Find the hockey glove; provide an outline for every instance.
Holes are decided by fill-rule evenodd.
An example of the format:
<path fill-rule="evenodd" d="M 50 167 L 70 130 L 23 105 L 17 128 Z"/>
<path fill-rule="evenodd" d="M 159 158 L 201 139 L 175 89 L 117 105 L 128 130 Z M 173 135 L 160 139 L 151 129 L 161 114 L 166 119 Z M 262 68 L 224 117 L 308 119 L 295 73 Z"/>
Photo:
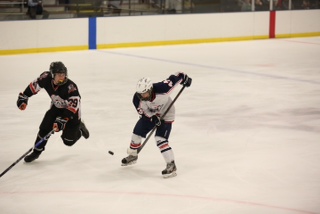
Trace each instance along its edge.
<path fill-rule="evenodd" d="M 53 125 L 53 129 L 55 132 L 59 132 L 59 131 L 64 129 L 66 124 L 68 121 L 68 119 L 66 118 L 64 119 L 60 117 L 57 117 Z"/>
<path fill-rule="evenodd" d="M 153 122 L 155 126 L 159 126 L 158 127 L 161 125 L 161 121 L 159 117 L 157 115 L 153 115 L 151 118 L 151 122 Z"/>
<path fill-rule="evenodd" d="M 185 74 L 182 81 L 181 80 L 181 84 L 187 87 L 189 87 L 190 86 L 192 82 L 192 78 L 188 77 L 189 76 Z"/>
<path fill-rule="evenodd" d="M 18 99 L 17 102 L 17 107 L 21 110 L 25 110 L 27 106 L 28 102 L 28 96 L 24 95 L 23 93 L 19 93 Z"/>

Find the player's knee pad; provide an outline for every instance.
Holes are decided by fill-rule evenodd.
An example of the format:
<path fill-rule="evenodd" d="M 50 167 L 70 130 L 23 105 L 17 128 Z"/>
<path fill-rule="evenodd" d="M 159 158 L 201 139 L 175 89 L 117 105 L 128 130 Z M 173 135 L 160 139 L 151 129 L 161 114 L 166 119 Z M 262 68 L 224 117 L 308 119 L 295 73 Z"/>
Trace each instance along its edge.
<path fill-rule="evenodd" d="M 134 149 L 138 149 L 141 145 L 141 141 L 142 137 L 135 134 L 133 134 L 131 139 L 130 148 L 131 149 L 136 150 Z"/>
<path fill-rule="evenodd" d="M 49 131 L 44 130 L 40 129 L 37 136 L 39 139 L 43 139 L 49 132 Z M 47 140 L 51 137 L 49 136 L 48 136 Z"/>
<path fill-rule="evenodd" d="M 136 156 L 137 154 L 137 150 L 141 145 L 141 141 L 142 137 L 135 134 L 132 134 L 132 136 L 130 146 L 127 150 L 127 154 Z"/>
<path fill-rule="evenodd" d="M 62 139 L 64 144 L 67 146 L 71 146 L 75 144 L 77 142 L 74 140 L 65 138 L 61 136 Z"/>
<path fill-rule="evenodd" d="M 155 140 L 157 144 L 157 145 L 162 142 L 167 142 L 169 141 L 165 138 L 160 136 L 155 136 Z"/>
<path fill-rule="evenodd" d="M 168 140 L 164 138 L 159 136 L 155 136 L 156 143 L 158 148 L 159 148 L 161 152 L 164 152 L 172 149 L 171 148 L 169 145 Z"/>
<path fill-rule="evenodd" d="M 142 137 L 138 135 L 134 134 L 132 134 L 131 140 L 131 144 L 141 144 L 141 141 Z"/>

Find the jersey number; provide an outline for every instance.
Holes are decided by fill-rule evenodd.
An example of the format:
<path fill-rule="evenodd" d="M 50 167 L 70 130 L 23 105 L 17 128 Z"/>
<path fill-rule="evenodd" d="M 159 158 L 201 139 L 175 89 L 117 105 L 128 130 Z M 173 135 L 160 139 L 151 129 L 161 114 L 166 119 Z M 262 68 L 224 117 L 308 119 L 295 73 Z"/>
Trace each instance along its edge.
<path fill-rule="evenodd" d="M 69 99 L 69 107 L 76 108 L 77 108 L 78 104 L 78 99 Z"/>

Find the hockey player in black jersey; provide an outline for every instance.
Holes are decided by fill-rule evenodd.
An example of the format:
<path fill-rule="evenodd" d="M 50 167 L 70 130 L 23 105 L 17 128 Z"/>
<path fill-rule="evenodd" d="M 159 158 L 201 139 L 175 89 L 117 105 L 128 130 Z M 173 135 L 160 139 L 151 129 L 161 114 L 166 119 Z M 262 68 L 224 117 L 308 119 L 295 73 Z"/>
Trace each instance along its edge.
<path fill-rule="evenodd" d="M 77 86 L 73 81 L 68 78 L 68 73 L 67 69 L 63 63 L 58 61 L 59 62 L 52 62 L 48 71 L 43 72 L 39 77 L 28 85 L 24 91 L 18 95 L 17 105 L 20 110 L 25 110 L 27 106 L 29 97 L 30 97 L 36 94 L 43 88 L 45 89 L 51 99 L 51 107 L 45 114 L 39 128 L 39 131 L 36 138 L 35 145 L 49 133 L 53 130 L 56 132 L 62 131 L 61 137 L 65 145 L 71 146 L 79 140 L 82 135 L 85 139 L 89 138 L 89 132 L 84 124 L 81 120 L 81 97 Z M 45 139 L 39 147 L 34 147 L 33 152 L 24 158 L 24 162 L 31 162 L 37 159 L 44 150 L 48 139 Z"/>
<path fill-rule="evenodd" d="M 169 95 L 170 93 L 179 83 L 187 87 L 191 86 L 192 79 L 182 72 L 178 72 L 161 82 L 155 83 L 151 82 L 150 78 L 143 78 L 138 81 L 136 88 L 136 92 L 133 97 L 133 103 L 140 117 L 133 130 L 130 146 L 127 150 L 128 156 L 122 159 L 122 165 L 125 166 L 136 163 L 138 156 L 138 150 L 141 145 L 142 138 L 146 138 L 146 136 L 156 125 L 155 137 L 156 143 L 166 163 L 166 168 L 162 172 L 163 177 L 172 177 L 176 175 L 176 168 L 174 156 L 172 149 L 169 145 L 168 141 L 172 127 L 172 124 L 175 118 L 175 109 L 173 104 L 163 118 L 164 113 L 170 105 L 172 101 Z"/>

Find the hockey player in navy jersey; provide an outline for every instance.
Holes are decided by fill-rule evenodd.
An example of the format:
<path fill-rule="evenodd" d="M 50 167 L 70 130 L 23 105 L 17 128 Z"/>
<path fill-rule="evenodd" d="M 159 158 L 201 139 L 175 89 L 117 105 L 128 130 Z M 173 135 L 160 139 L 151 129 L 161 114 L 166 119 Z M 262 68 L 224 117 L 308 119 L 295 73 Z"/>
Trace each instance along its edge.
<path fill-rule="evenodd" d="M 39 77 L 28 85 L 24 91 L 18 95 L 17 105 L 20 110 L 25 110 L 27 106 L 29 98 L 39 92 L 43 88 L 45 89 L 51 99 L 51 106 L 44 116 L 39 128 L 39 131 L 36 138 L 35 144 L 45 137 L 52 130 L 56 132 L 62 131 L 61 137 L 65 145 L 71 146 L 77 142 L 82 135 L 86 140 L 89 136 L 89 132 L 84 124 L 81 120 L 81 97 L 77 86 L 73 81 L 68 78 L 68 73 L 67 69 L 63 63 L 58 61 L 59 62 L 52 62 L 48 71 L 43 72 Z M 38 147 L 34 147 L 32 152 L 24 158 L 24 162 L 31 162 L 37 159 L 44 150 L 48 139 L 45 139 Z"/>
<path fill-rule="evenodd" d="M 168 141 L 172 127 L 172 124 L 175 118 L 175 109 L 173 104 L 167 113 L 163 118 L 164 113 L 171 104 L 172 100 L 169 94 L 179 83 L 187 87 L 191 86 L 192 79 L 182 72 L 178 72 L 161 82 L 155 83 L 151 82 L 150 78 L 141 78 L 136 85 L 136 92 L 133 97 L 133 103 L 140 117 L 133 130 L 130 146 L 127 150 L 128 156 L 122 159 L 122 165 L 125 166 L 136 163 L 138 156 L 138 150 L 141 145 L 142 138 L 146 138 L 146 136 L 156 125 L 155 138 L 156 144 L 160 151 L 166 163 L 166 167 L 162 172 L 163 177 L 172 177 L 176 175 L 176 169 L 174 154 L 172 149 L 169 145 Z"/>

